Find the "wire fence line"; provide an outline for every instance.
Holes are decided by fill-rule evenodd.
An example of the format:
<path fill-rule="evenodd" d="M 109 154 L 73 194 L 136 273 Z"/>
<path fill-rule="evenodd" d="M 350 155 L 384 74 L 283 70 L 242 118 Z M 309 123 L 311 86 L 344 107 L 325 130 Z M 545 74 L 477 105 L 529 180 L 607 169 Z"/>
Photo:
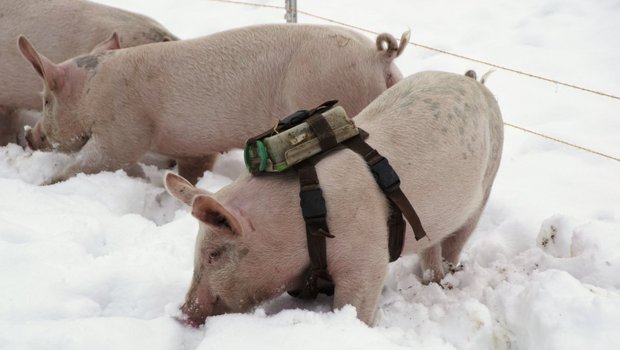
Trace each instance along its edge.
<path fill-rule="evenodd" d="M 552 141 L 573 147 L 581 150 L 587 152 L 615 161 L 620 162 L 620 158 L 616 157 L 594 150 L 568 142 L 563 140 L 546 135 L 538 132 L 527 129 L 510 123 L 504 122 L 504 125 L 529 133 L 548 139 Z"/>
<path fill-rule="evenodd" d="M 526 76 L 567 87 L 606 97 L 620 101 L 620 96 L 583 87 L 573 84 L 545 77 L 511 68 L 486 61 L 466 56 L 456 53 L 410 41 L 407 44 L 417 47 L 455 57 L 461 59 L 486 65 L 498 69 Z M 343 26 L 356 29 L 371 34 L 378 35 L 378 32 L 325 17 L 297 9 L 297 12 L 307 16 Z M 210 0 L 208 1 L 251 6 L 285 10 L 284 6 L 271 5 L 267 4 L 261 4 L 249 2 L 232 0 Z"/>
<path fill-rule="evenodd" d="M 407 44 L 417 47 L 465 60 L 482 64 L 498 69 L 513 73 L 563 86 L 617 100 L 620 100 L 619 96 L 614 95 L 607 93 L 544 77 L 526 72 L 470 57 L 425 45 L 409 41 Z M 530 134 L 583 151 L 620 163 L 620 158 L 563 140 L 510 123 L 504 122 L 505 125 Z M 308 12 L 297 8 L 297 12 L 307 16 L 361 31 L 367 33 L 375 35 L 379 35 L 381 33 L 361 27 L 360 27 Z M 209 0 L 207 1 L 274 9 L 285 10 L 287 9 L 283 6 L 264 4 L 233 0 Z"/>

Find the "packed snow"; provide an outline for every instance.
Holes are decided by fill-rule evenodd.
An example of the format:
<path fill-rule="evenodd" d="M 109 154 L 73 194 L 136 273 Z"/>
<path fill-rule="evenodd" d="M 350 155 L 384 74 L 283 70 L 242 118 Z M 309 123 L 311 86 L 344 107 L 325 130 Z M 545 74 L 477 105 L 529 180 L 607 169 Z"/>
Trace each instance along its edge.
<path fill-rule="evenodd" d="M 620 349 L 620 220 L 620 163 L 507 127 L 503 159 L 489 203 L 475 233 L 462 254 L 462 269 L 445 277 L 441 284 L 422 285 L 416 256 L 408 256 L 392 264 L 380 301 L 377 324 L 371 328 L 357 320 L 353 306 L 331 311 L 331 299 L 323 296 L 314 302 L 302 302 L 283 295 L 249 313 L 212 317 L 199 329 L 183 326 L 174 320 L 192 277 L 194 243 L 198 225 L 187 208 L 169 196 L 162 187 L 163 171 L 146 165 L 147 180 L 131 178 L 121 171 L 79 176 L 53 186 L 38 186 L 69 158 L 65 155 L 26 151 L 15 145 L 0 148 L 0 350 L 8 349 L 374 349 Z M 378 32 L 389 32 L 398 37 L 410 27 L 412 41 L 612 94 L 620 95 L 620 2 L 613 0 L 434 1 L 408 0 L 361 1 L 357 0 L 325 1 L 298 0 L 299 9 Z M 620 158 L 620 101 L 500 70 L 486 82 L 497 98 L 506 121 Z M 197 0 L 155 0 L 151 1 L 103 0 L 99 2 L 151 15 L 183 39 L 246 25 L 282 22 L 285 11 Z M 404 75 L 428 69 L 461 73 L 474 68 L 481 76 L 489 67 L 409 45 L 397 63 Z M 207 172 L 198 185 L 213 192 L 230 183 L 243 169 L 241 152 L 233 151 L 221 158 L 213 172 Z M 300 23 L 327 23 L 300 13 Z M 283 6 L 284 0 L 252 0 L 258 3 Z"/>

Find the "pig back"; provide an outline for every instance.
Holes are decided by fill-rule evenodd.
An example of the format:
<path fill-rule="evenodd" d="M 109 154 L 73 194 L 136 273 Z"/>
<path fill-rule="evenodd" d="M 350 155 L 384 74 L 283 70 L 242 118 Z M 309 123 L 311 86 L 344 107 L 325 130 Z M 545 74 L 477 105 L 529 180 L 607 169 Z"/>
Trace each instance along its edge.
<path fill-rule="evenodd" d="M 355 120 L 357 125 L 371 134 L 367 141 L 389 160 L 401 178 L 401 187 L 416 209 L 425 228 L 434 241 L 454 232 L 463 225 L 465 221 L 484 205 L 499 164 L 503 139 L 503 125 L 500 112 L 494 97 L 483 85 L 468 77 L 444 72 L 422 72 L 409 77 L 389 89 L 363 110 Z M 417 251 L 423 248 L 425 239 L 419 242 L 409 238 L 407 248 Z M 408 237 L 414 237 L 408 226 Z"/>
<path fill-rule="evenodd" d="M 196 39 L 162 45 L 132 49 L 127 58 L 134 62 L 131 67 L 136 94 L 142 95 L 151 116 L 156 119 L 155 144 L 159 152 L 176 156 L 191 156 L 207 149 L 219 152 L 242 146 L 244 141 L 260 130 L 269 128 L 278 119 L 300 109 L 309 109 L 327 100 L 337 99 L 350 115 L 360 110 L 387 88 L 378 53 L 370 40 L 356 33 L 329 26 L 279 25 L 263 25 L 231 30 Z M 177 140 L 173 147 L 167 147 L 169 138 Z"/>

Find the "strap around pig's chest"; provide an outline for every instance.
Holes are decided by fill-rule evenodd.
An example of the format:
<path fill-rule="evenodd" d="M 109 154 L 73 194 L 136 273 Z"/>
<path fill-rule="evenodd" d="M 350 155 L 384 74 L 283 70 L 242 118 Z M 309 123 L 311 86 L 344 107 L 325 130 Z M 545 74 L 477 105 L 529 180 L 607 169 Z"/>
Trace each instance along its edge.
<path fill-rule="evenodd" d="M 391 209 L 387 224 L 389 229 L 388 244 L 390 262 L 397 260 L 401 255 L 405 238 L 405 223 L 403 219 L 403 214 L 412 227 L 417 241 L 426 236 L 419 218 L 412 205 L 400 188 L 400 181 L 398 176 L 387 160 L 363 140 L 363 135 L 368 135 L 360 129 L 360 133 L 344 141 L 338 142 L 334 131 L 322 113 L 326 109 L 320 107 L 307 114 L 305 121 L 316 137 L 320 146 L 320 153 L 310 157 L 293 167 L 298 171 L 300 186 L 300 205 L 305 223 L 308 251 L 311 265 L 306 273 L 304 286 L 301 290 L 289 291 L 292 296 L 307 299 L 315 298 L 319 293 L 331 295 L 335 289 L 327 268 L 326 245 L 326 238 L 335 238 L 330 232 L 327 223 L 327 210 L 315 167 L 316 163 L 320 160 L 318 156 L 342 146 L 346 147 L 359 154 L 365 160 L 377 183 L 389 200 Z M 257 137 L 250 140 L 256 141 Z M 264 133 L 258 137 L 264 137 Z"/>

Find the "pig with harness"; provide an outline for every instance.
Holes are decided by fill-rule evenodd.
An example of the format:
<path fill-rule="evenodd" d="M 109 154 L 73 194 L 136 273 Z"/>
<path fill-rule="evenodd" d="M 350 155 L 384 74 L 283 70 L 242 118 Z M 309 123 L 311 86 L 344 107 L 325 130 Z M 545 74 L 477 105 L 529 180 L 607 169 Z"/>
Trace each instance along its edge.
<path fill-rule="evenodd" d="M 246 145 L 246 161 L 250 172 L 215 194 L 196 188 L 179 176 L 169 173 L 165 177 L 166 188 L 174 196 L 191 206 L 193 215 L 199 220 L 199 230 L 196 242 L 194 276 L 182 308 L 187 324 L 202 324 L 208 316 L 231 312 L 244 312 L 265 300 L 286 291 L 296 296 L 311 298 L 320 292 L 334 293 L 333 306 L 337 309 L 349 303 L 356 307 L 360 319 L 368 324 L 373 323 L 388 264 L 403 254 L 419 254 L 425 282 L 438 281 L 445 276 L 444 263 L 457 264 L 461 250 L 477 223 L 488 198 L 500 162 L 503 140 L 503 124 L 496 100 L 486 87 L 471 77 L 441 72 L 423 72 L 412 75 L 386 91 L 355 117 L 355 124 L 340 117 L 345 112 L 328 104 L 311 111 L 302 111 L 283 121 L 273 129 L 250 139 Z M 280 175 L 265 176 L 269 172 Z"/>

